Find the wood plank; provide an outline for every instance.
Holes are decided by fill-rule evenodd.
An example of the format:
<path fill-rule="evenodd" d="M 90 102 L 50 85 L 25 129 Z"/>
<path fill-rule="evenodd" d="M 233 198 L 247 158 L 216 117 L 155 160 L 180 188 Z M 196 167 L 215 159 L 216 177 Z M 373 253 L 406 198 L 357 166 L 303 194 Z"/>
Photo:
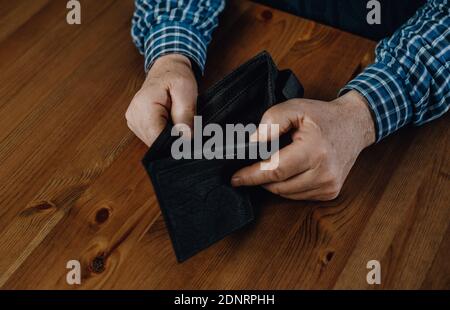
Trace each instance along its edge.
<path fill-rule="evenodd" d="M 276 62 L 279 62 L 282 57 L 289 51 L 294 43 L 299 39 L 303 32 L 302 30 L 308 23 L 305 19 L 294 18 L 289 14 L 271 9 L 267 7 L 249 2 L 247 2 L 246 10 L 242 10 L 242 14 L 235 18 L 235 22 L 225 30 L 219 32 L 217 37 L 215 37 L 209 50 L 207 65 L 206 75 L 202 82 L 201 89 L 204 89 L 247 60 L 263 50 L 267 50 Z M 227 11 L 226 13 L 231 13 L 230 19 L 233 20 L 234 13 Z M 228 15 L 223 18 L 228 20 Z M 226 53 L 222 52 L 226 49 Z"/>
<path fill-rule="evenodd" d="M 433 262 L 428 271 L 427 276 L 423 282 L 421 289 L 441 289 L 450 290 L 450 264 L 448 264 L 448 255 L 450 252 L 450 224 L 446 233 L 444 239 L 441 244 L 438 252 L 435 257 Z"/>
<path fill-rule="evenodd" d="M 2 204 L 10 208 L 3 208 L 1 220 L 4 223 L 0 237 L 0 249 L 8 253 L 2 258 L 0 266 L 2 283 L 19 266 L 46 235 L 65 215 L 76 200 L 88 186 L 95 179 L 111 164 L 132 136 L 127 127 L 123 117 L 127 104 L 139 85 L 136 81 L 144 76 L 134 74 L 123 80 L 127 72 L 138 72 L 142 67 L 142 61 L 129 39 L 128 17 L 122 13 L 127 7 L 131 15 L 132 5 L 118 1 L 118 8 L 105 15 L 97 25 L 108 30 L 111 35 L 106 36 L 90 58 L 78 67 L 72 76 L 56 90 L 60 93 L 43 98 L 38 110 L 29 117 L 35 118 L 22 124 L 27 129 L 17 128 L 18 136 L 9 141 L 16 142 L 22 134 L 30 140 L 21 145 L 23 153 L 14 153 L 3 162 L 12 174 L 8 178 L 14 182 L 3 182 L 2 187 Z M 115 31 L 116 24 L 121 26 L 122 32 Z M 24 192 L 19 197 L 16 192 Z M 135 57 L 124 57 L 135 54 Z M 118 15 L 122 15 L 122 23 Z M 58 132 L 53 129 L 60 128 Z"/>
<path fill-rule="evenodd" d="M 365 267 L 368 261 L 374 259 L 380 261 L 383 267 L 382 276 L 382 285 L 390 288 L 419 289 L 434 258 L 449 224 L 450 212 L 449 202 L 450 198 L 450 181 L 448 177 L 449 166 L 448 155 L 450 150 L 448 124 L 449 116 L 447 115 L 441 119 L 425 126 L 415 132 L 413 143 L 404 151 L 406 155 L 390 179 L 374 212 L 361 235 L 357 245 L 338 280 L 335 287 L 340 289 L 345 288 L 368 288 L 365 277 L 368 271 Z M 414 164 L 420 162 L 420 169 Z"/>
<path fill-rule="evenodd" d="M 112 278 L 119 276 L 116 271 L 120 267 L 128 264 L 126 257 L 139 246 L 137 243 L 148 228 L 159 215 L 159 209 L 147 177 L 140 164 L 130 165 L 130 161 L 138 164 L 146 150 L 142 143 L 134 139 L 130 146 L 139 151 L 131 154 L 124 150 L 111 167 L 106 170 L 98 180 L 93 183 L 75 203 L 68 204 L 66 208 L 70 208 L 59 222 L 22 266 L 6 284 L 3 288 L 30 288 L 39 286 L 41 288 L 69 288 L 65 279 L 66 271 L 65 267 L 68 260 L 77 259 L 82 263 L 82 288 L 98 287 L 110 282 Z M 136 183 L 136 175 L 140 177 Z"/>
<path fill-rule="evenodd" d="M 23 87 L 27 85 L 39 72 L 45 71 L 47 66 L 51 66 L 61 61 L 57 58 L 75 49 L 74 42 L 79 35 L 90 33 L 91 23 L 100 24 L 97 20 L 99 15 L 114 2 L 113 0 L 99 1 L 94 1 L 90 0 L 83 3 L 83 7 L 86 12 L 83 16 L 82 25 L 68 25 L 65 18 L 66 9 L 64 1 L 54 1 L 44 10 L 34 16 L 17 31 L 17 36 L 15 35 L 0 43 L 2 60 L 2 74 L 0 77 L 0 92 L 2 99 L 0 107 L 3 107 L 13 96 L 19 92 L 24 92 Z M 39 29 L 39 35 L 32 29 Z M 97 39 L 101 37 L 99 32 Z M 83 49 L 79 55 L 83 55 Z M 85 52 L 89 52 L 88 48 Z"/>
<path fill-rule="evenodd" d="M 96 125 L 88 117 L 93 111 L 87 108 L 95 109 L 109 107 L 107 104 L 99 105 L 95 102 L 95 94 L 99 94 L 101 99 L 108 90 L 101 89 L 100 85 L 109 86 L 115 81 L 104 81 L 101 76 L 90 75 L 92 69 L 105 64 L 101 63 L 105 57 L 114 46 L 112 40 L 119 24 L 123 28 L 128 21 L 128 17 L 112 9 L 109 14 L 105 14 L 94 27 L 85 29 L 85 35 L 80 36 L 80 40 L 72 45 L 68 45 L 70 51 L 52 58 L 54 62 L 44 71 L 39 72 L 33 77 L 31 82 L 0 111 L 0 115 L 5 121 L 0 124 L 2 136 L 0 152 L 0 159 L 4 168 L 0 171 L 0 179 L 10 181 L 1 183 L 0 190 L 2 205 L 8 206 L 0 211 L 0 227 L 9 222 L 11 216 L 17 213 L 13 206 L 23 207 L 36 193 L 37 189 L 46 183 L 56 168 L 55 162 L 65 166 L 66 162 L 61 159 L 70 160 L 75 154 L 68 158 L 68 153 L 64 154 L 64 150 L 75 141 L 67 138 L 71 135 L 78 135 L 79 139 L 83 138 L 86 133 L 82 131 Z M 138 63 L 138 56 L 131 44 L 125 46 L 136 56 L 130 60 Z M 122 9 L 128 8 L 130 13 L 133 5 L 126 4 Z M 87 58 L 94 52 L 98 53 L 87 62 Z M 129 81 L 135 81 L 143 76 L 135 76 Z M 109 74 L 110 68 L 105 68 L 105 74 Z M 112 72 L 112 76 L 118 76 L 119 72 Z M 77 51 L 76 46 L 82 48 L 83 52 Z M 16 192 L 22 192 L 21 196 L 17 197 Z M 61 132 L 57 132 L 53 128 L 60 128 Z M 125 31 L 122 36 L 126 37 Z M 56 140 L 51 141 L 52 137 Z M 104 84 L 95 84 L 99 82 Z"/>
<path fill-rule="evenodd" d="M 23 0 L 7 1 L 5 0 L 0 3 L 0 7 L 3 9 L 0 12 L 0 42 L 2 41 L 15 31 L 23 24 L 29 20 L 32 16 L 41 10 L 44 9 L 49 2 L 49 0 L 35 0 L 31 1 L 27 0 Z"/>

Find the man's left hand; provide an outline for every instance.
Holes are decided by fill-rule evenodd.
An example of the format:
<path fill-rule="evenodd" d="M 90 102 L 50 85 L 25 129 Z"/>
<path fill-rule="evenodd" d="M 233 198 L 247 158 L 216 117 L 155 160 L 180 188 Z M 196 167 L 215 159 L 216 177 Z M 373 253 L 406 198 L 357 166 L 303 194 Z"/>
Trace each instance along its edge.
<path fill-rule="evenodd" d="M 240 170 L 234 174 L 231 181 L 233 186 L 250 186 L 261 185 L 269 191 L 289 199 L 302 200 L 318 200 L 322 201 L 331 200 L 338 196 L 349 172 L 361 151 L 375 141 L 374 123 L 365 99 L 355 91 L 351 91 L 331 102 L 302 99 L 293 99 L 277 105 L 266 111 L 262 119 L 261 124 L 279 124 L 279 134 L 290 132 L 293 142 L 279 151 L 279 166 L 273 170 L 261 170 L 259 162 Z M 259 141 L 274 139 L 279 137 L 264 134 L 259 129 L 256 135 Z"/>

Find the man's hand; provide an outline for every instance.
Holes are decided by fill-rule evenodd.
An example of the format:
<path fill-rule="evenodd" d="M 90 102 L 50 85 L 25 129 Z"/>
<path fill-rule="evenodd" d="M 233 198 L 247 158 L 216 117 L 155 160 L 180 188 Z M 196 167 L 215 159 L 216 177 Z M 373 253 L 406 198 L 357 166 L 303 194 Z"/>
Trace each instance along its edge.
<path fill-rule="evenodd" d="M 261 123 L 269 124 L 279 124 L 280 134 L 291 132 L 293 142 L 279 151 L 279 164 L 277 169 L 264 171 L 260 169 L 260 162 L 241 169 L 232 178 L 233 186 L 254 185 L 261 185 L 269 191 L 290 199 L 301 200 L 331 200 L 337 197 L 349 172 L 360 152 L 375 141 L 374 124 L 368 107 L 364 99 L 356 91 L 352 91 L 331 102 L 327 102 L 303 99 L 293 99 L 272 107 L 264 114 Z M 258 130 L 257 139 L 263 141 L 277 138 Z"/>
<path fill-rule="evenodd" d="M 174 124 L 183 124 L 187 125 L 192 129 L 196 103 L 198 92 L 197 83 L 192 70 L 190 60 L 185 56 L 178 54 L 170 54 L 158 58 L 152 66 L 142 87 L 136 94 L 128 108 L 125 116 L 129 127 L 143 142 L 149 146 L 153 143 L 164 128 L 170 116 Z"/>

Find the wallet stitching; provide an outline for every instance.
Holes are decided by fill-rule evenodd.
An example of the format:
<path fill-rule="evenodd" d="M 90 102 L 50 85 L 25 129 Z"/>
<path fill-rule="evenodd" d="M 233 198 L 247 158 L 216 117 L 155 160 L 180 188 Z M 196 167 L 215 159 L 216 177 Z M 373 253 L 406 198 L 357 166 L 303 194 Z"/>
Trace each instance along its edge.
<path fill-rule="evenodd" d="M 216 91 L 217 88 L 220 88 L 224 85 L 216 85 L 214 89 L 209 91 L 212 93 L 207 96 L 211 98 L 204 98 L 209 100 L 206 101 L 209 102 L 215 97 L 222 95 L 227 91 L 230 87 Z M 249 69 L 250 70 L 255 70 L 259 68 L 257 66 L 263 63 L 263 59 L 262 59 L 257 62 L 248 65 Z M 246 76 L 239 76 L 239 75 L 234 79 L 234 83 L 236 84 L 242 80 L 246 78 Z M 238 73 L 238 71 L 233 71 L 230 75 L 230 79 L 235 76 L 237 72 Z M 224 81 L 220 81 L 224 84 L 225 84 Z M 249 74 L 251 73 L 246 73 Z M 205 107 L 207 106 L 206 104 Z"/>
<path fill-rule="evenodd" d="M 179 241 L 176 235 L 177 228 L 174 227 L 172 222 L 167 212 L 167 208 L 164 198 L 159 202 L 163 217 L 168 225 L 170 225 L 170 229 L 167 229 L 170 237 L 173 243 L 173 247 L 176 255 L 179 261 L 183 261 L 197 253 L 203 249 L 205 249 L 220 240 L 243 227 L 243 225 L 250 223 L 254 220 L 254 213 L 251 207 L 251 203 L 250 199 L 248 195 L 244 195 L 242 203 L 249 216 L 249 220 L 244 221 L 240 223 L 240 225 L 236 226 L 230 231 L 226 233 L 221 234 L 216 237 L 214 241 L 206 242 L 203 246 L 199 246 L 194 249 L 190 251 L 185 253 L 185 255 L 181 255 L 181 249 Z M 155 180 L 157 184 L 161 184 L 161 179 L 160 181 L 161 174 L 157 174 Z M 154 187 L 157 196 L 164 197 L 161 192 Z M 151 175 L 149 176 L 153 179 Z"/>
<path fill-rule="evenodd" d="M 244 88 L 228 101 L 228 103 L 224 105 L 208 119 L 207 118 L 206 123 L 208 123 L 212 121 L 225 109 L 229 107 L 234 104 L 239 96 L 253 86 L 262 79 L 265 77 L 263 76 L 261 76 L 254 80 Z"/>
<path fill-rule="evenodd" d="M 246 67 L 241 66 L 234 70 L 226 76 L 226 77 L 212 85 L 205 93 L 203 97 L 204 97 L 205 100 L 210 101 L 212 97 L 213 97 L 224 92 L 226 90 L 220 90 L 217 95 L 216 89 L 224 85 L 222 84 L 227 84 L 229 80 L 230 80 L 239 72 L 249 67 L 256 66 L 268 59 L 270 59 L 267 52 L 263 51 L 252 60 L 249 61 L 251 62 L 246 63 Z M 245 64 L 242 65 L 245 66 Z M 245 77 L 240 77 L 243 78 Z"/>
<path fill-rule="evenodd" d="M 254 214 L 250 207 L 248 208 L 250 216 L 248 221 L 241 222 L 239 226 L 235 226 L 228 232 L 217 236 L 214 241 L 206 242 L 204 246 L 198 247 L 186 253 L 188 254 L 181 256 L 180 255 L 180 260 L 184 260 L 194 255 L 202 250 L 207 248 L 214 244 L 215 243 L 223 239 L 229 235 L 237 231 L 247 224 L 248 224 L 254 220 Z"/>
<path fill-rule="evenodd" d="M 212 101 L 217 97 L 223 96 L 224 94 L 225 93 L 231 89 L 232 89 L 232 87 L 228 87 L 225 89 L 221 90 L 209 98 L 208 103 L 204 105 L 200 112 L 199 110 L 199 115 L 203 114 L 205 110 L 211 106 L 212 105 L 211 101 Z M 237 84 L 246 78 L 246 76 L 240 76 L 235 82 L 235 84 Z M 255 69 L 261 69 L 257 67 L 256 67 L 251 70 L 260 71 Z M 215 112 L 215 113 L 210 119 L 214 117 L 215 117 L 218 112 Z M 246 86 L 247 88 L 252 85 L 250 84 Z M 236 95 L 232 98 L 233 101 L 236 96 Z M 229 106 L 229 104 L 227 104 L 223 106 Z M 251 83 L 255 82 L 253 81 L 249 82 Z M 254 65 L 260 65 L 258 64 L 260 63 L 256 64 Z M 264 76 L 265 75 L 261 76 L 264 77 Z"/>
<path fill-rule="evenodd" d="M 176 228 L 174 227 L 172 222 L 167 212 L 167 207 L 165 202 L 164 199 L 160 199 L 162 200 L 157 202 L 159 202 L 161 211 L 164 219 L 168 226 L 169 226 L 167 230 L 172 241 L 174 250 L 177 258 L 181 258 L 180 253 L 180 245 L 178 240 L 175 234 Z M 162 194 L 159 189 L 155 190 L 158 197 L 165 197 Z M 155 179 L 156 183 L 160 184 L 160 176 L 156 174 Z M 154 187 L 155 189 L 159 187 Z"/>

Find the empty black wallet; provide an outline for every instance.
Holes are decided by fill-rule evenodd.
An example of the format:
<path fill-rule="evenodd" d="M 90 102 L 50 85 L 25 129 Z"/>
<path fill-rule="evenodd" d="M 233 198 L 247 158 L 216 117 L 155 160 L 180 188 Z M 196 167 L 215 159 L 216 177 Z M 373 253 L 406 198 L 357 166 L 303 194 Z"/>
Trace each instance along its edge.
<path fill-rule="evenodd" d="M 168 124 L 146 154 L 142 162 L 152 181 L 171 239 L 177 259 L 181 262 L 254 220 L 254 205 L 252 197 L 253 188 L 235 188 L 230 185 L 231 176 L 240 168 L 255 161 L 248 159 L 174 159 L 171 155 L 171 145 L 178 137 L 171 136 L 172 124 Z M 279 71 L 268 53 L 262 52 L 238 68 L 198 97 L 196 114 L 202 116 L 203 126 L 212 123 L 218 124 L 224 128 L 226 124 L 258 124 L 264 112 L 275 104 L 293 98 L 303 97 L 303 87 L 290 70 Z M 280 139 L 281 144 L 290 142 Z"/>

